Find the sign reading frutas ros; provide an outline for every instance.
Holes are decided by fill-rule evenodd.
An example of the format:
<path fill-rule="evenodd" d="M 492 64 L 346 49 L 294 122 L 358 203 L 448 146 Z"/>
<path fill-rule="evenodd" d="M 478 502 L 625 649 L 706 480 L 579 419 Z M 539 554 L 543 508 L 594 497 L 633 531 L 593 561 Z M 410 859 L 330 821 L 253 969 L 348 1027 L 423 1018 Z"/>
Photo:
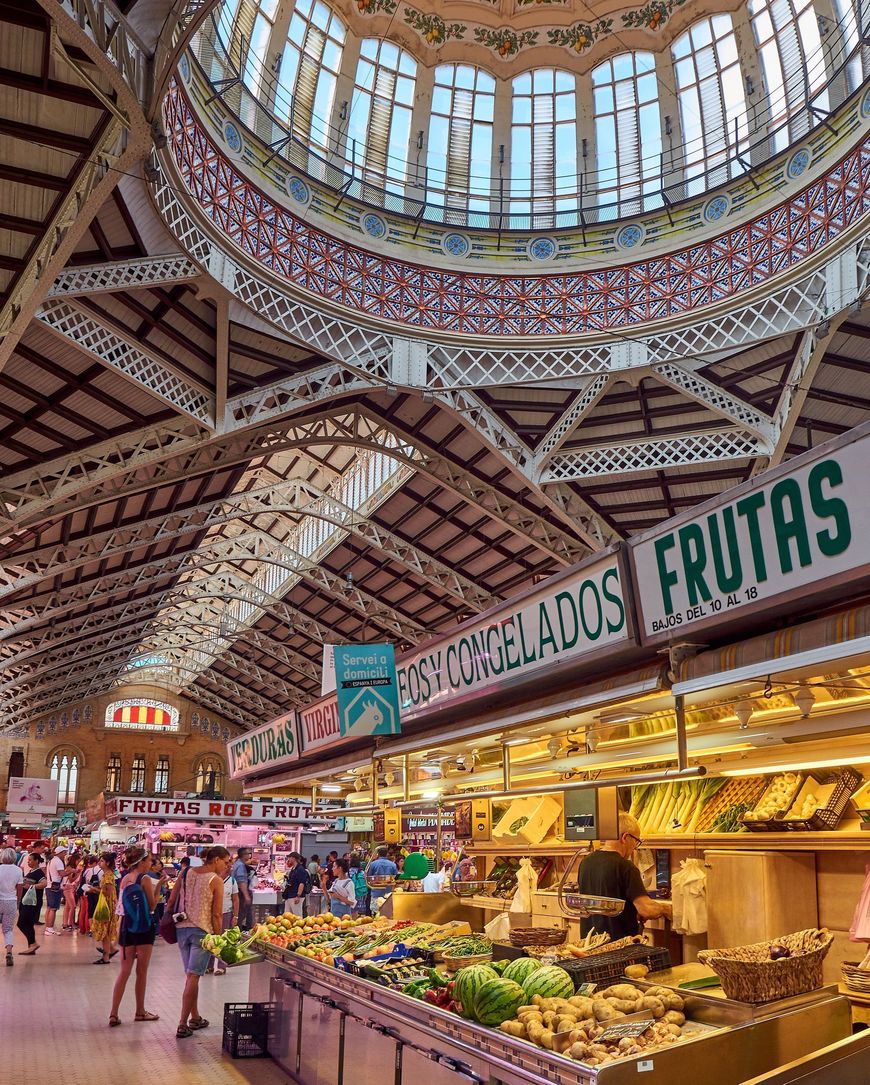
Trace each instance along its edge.
<path fill-rule="evenodd" d="M 867 494 L 870 469 L 870 428 L 864 427 L 854 435 L 838 439 L 710 502 L 693 516 L 676 520 L 632 542 L 631 551 L 644 640 L 656 640 L 726 619 L 731 615 L 790 592 L 796 600 L 837 580 L 854 576 L 859 568 L 870 565 L 870 501 Z"/>
<path fill-rule="evenodd" d="M 260 771 L 275 763 L 284 763 L 298 759 L 299 755 L 296 728 L 296 715 L 293 711 L 230 741 L 227 746 L 230 778 L 236 778 Z"/>
<path fill-rule="evenodd" d="M 394 650 L 392 644 L 367 644 L 363 645 L 335 645 L 334 659 L 338 712 L 339 731 L 342 737 L 400 734 L 399 704 L 397 690 Z"/>

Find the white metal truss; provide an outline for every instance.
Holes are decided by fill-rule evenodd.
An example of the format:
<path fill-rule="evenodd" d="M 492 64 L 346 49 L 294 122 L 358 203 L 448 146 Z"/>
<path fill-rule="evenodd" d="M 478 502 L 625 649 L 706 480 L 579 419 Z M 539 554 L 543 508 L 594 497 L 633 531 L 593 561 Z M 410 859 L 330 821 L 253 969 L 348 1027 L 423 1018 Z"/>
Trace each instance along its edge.
<path fill-rule="evenodd" d="M 223 468 L 294 448 L 336 444 L 384 451 L 470 503 L 496 523 L 568 565 L 580 560 L 589 550 L 573 533 L 547 520 L 482 479 L 417 436 L 410 435 L 358 405 L 342 408 L 340 415 L 329 411 L 253 431 L 231 433 L 205 442 L 176 431 L 161 446 L 151 430 L 131 436 L 128 454 L 117 441 L 90 458 L 86 451 L 47 465 L 44 480 L 35 479 L 31 473 L 7 480 L 0 487 L 0 495 L 23 510 L 38 507 L 40 515 L 70 511 L 141 490 L 204 473 L 219 463 Z M 25 489 L 24 497 L 16 494 L 17 487 Z M 48 490 L 50 498 L 41 496 Z"/>
<path fill-rule="evenodd" d="M 535 473 L 555 454 L 597 403 L 608 387 L 611 379 L 607 373 L 585 378 L 585 384 L 577 396 L 544 436 L 531 457 L 530 467 Z"/>
<path fill-rule="evenodd" d="M 747 403 L 678 363 L 666 362 L 651 366 L 651 373 L 660 381 L 682 392 L 727 420 L 755 433 L 769 450 L 775 439 L 774 421 Z"/>
<path fill-rule="evenodd" d="M 209 428 L 215 426 L 215 405 L 213 392 L 183 376 L 118 330 L 71 301 L 54 299 L 45 303 L 37 315 L 40 321 L 54 333 L 98 361 L 114 370 L 171 407 Z"/>
<path fill-rule="evenodd" d="M 90 0 L 41 0 L 42 6 L 56 20 L 62 11 L 83 32 L 105 59 L 100 66 L 101 74 L 114 77 L 116 71 L 124 87 L 129 90 L 140 107 L 144 106 L 147 97 L 149 77 L 149 56 L 138 37 L 115 6 Z M 60 22 L 61 28 L 68 31 L 68 23 Z M 112 78 L 116 89 L 120 89 L 118 79 Z"/>
<path fill-rule="evenodd" d="M 194 280 L 202 275 L 202 271 L 184 254 L 143 257 L 131 260 L 68 268 L 57 277 L 48 293 L 48 298 L 80 296 L 122 290 L 172 284 Z"/>
<path fill-rule="evenodd" d="M 63 456 L 37 467 L 0 478 L 0 506 L 8 512 L 0 521 L 0 535 L 38 521 L 40 517 L 51 514 L 59 516 L 76 508 L 74 500 L 85 491 L 94 490 L 96 501 L 106 501 L 118 494 L 135 492 L 135 479 L 139 480 L 139 488 L 147 488 L 151 485 L 149 469 L 160 463 L 164 466 L 184 453 L 197 449 L 207 440 L 207 432 L 188 419 L 176 418 Z"/>
<path fill-rule="evenodd" d="M 644 440 L 564 452 L 552 459 L 544 472 L 543 481 L 565 482 L 624 473 L 631 473 L 736 459 L 752 458 L 766 453 L 766 447 L 755 434 L 733 430 L 661 438 L 651 437 Z"/>
<path fill-rule="evenodd" d="M 329 364 L 282 379 L 266 387 L 258 388 L 230 398 L 227 403 L 225 429 L 230 430 L 257 426 L 277 418 L 285 418 L 294 411 L 327 400 L 333 402 L 343 395 L 383 387 L 380 383 L 336 363 Z"/>
<path fill-rule="evenodd" d="M 153 79 L 148 114 L 152 120 L 159 111 L 168 84 L 177 67 L 181 57 L 188 47 L 194 35 L 211 10 L 218 5 L 219 0 L 174 0 L 158 37 L 152 65 Z"/>

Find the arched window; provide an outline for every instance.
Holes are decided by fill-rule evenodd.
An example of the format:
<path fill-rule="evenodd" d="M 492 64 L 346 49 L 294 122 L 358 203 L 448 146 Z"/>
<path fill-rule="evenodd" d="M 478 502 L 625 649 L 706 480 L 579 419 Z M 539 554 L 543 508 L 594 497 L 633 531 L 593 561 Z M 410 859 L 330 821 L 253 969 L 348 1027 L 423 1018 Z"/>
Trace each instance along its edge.
<path fill-rule="evenodd" d="M 524 215 L 576 209 L 577 174 L 576 79 L 572 73 L 548 68 L 518 75 L 512 83 L 511 160 L 511 213 Z M 549 224 L 558 225 L 558 220 L 551 216 Z M 558 198 L 560 194 L 564 197 L 561 205 Z"/>
<path fill-rule="evenodd" d="M 249 41 L 247 45 L 245 64 L 243 71 L 243 82 L 256 97 L 260 97 L 269 82 L 270 74 L 268 70 L 268 48 L 273 29 L 278 0 L 260 0 L 257 6 Z M 250 2 L 242 4 L 242 8 L 250 7 Z"/>
<path fill-rule="evenodd" d="M 863 83 L 866 67 L 860 47 L 861 35 L 861 16 L 863 11 L 866 20 L 865 0 L 832 0 L 841 42 L 840 51 L 836 60 L 841 61 L 846 55 L 853 54 L 847 66 L 847 88 L 850 93 L 855 90 Z"/>
<path fill-rule="evenodd" d="M 806 106 L 811 102 L 819 110 L 828 111 L 829 99 L 826 89 L 827 73 L 816 11 L 812 0 L 750 0 L 749 8 L 753 30 L 761 61 L 769 107 L 774 151 L 779 152 L 787 148 L 791 141 L 804 135 L 815 123 Z"/>
<path fill-rule="evenodd" d="M 348 125 L 347 157 L 364 170 L 365 179 L 398 193 L 403 191 L 406 179 L 412 111 L 416 77 L 416 63 L 410 54 L 390 42 L 376 39 L 364 39 L 361 44 Z"/>
<path fill-rule="evenodd" d="M 154 789 L 157 794 L 168 791 L 169 787 L 169 776 L 170 768 L 168 756 L 162 755 L 157 760 L 155 770 L 155 780 Z"/>
<path fill-rule="evenodd" d="M 744 84 L 731 17 L 725 14 L 699 20 L 673 43 L 672 53 L 682 129 L 687 195 L 693 195 L 742 172 L 743 168 L 736 160 L 737 151 L 744 149 L 748 131 L 747 110 Z"/>
<path fill-rule="evenodd" d="M 69 748 L 62 748 L 55 751 L 52 757 L 50 765 L 50 779 L 58 781 L 58 803 L 64 805 L 75 804 L 77 788 L 79 765 L 79 758 L 77 752 Z"/>
<path fill-rule="evenodd" d="M 7 787 L 9 778 L 14 777 L 23 777 L 25 764 L 24 753 L 20 748 L 15 748 L 10 756 L 8 764 L 7 783 Z"/>
<path fill-rule="evenodd" d="M 468 65 L 444 64 L 435 68 L 427 154 L 427 199 L 432 204 L 489 213 L 492 183 L 492 162 L 495 80 L 489 73 Z"/>
<path fill-rule="evenodd" d="M 133 759 L 131 771 L 131 782 L 130 789 L 131 793 L 143 793 L 145 789 L 146 763 L 144 757 L 137 756 Z"/>
<path fill-rule="evenodd" d="M 290 120 L 294 134 L 325 150 L 330 145 L 330 123 L 346 33 L 345 23 L 321 0 L 299 0 L 294 9 L 288 32 L 288 38 L 280 64 L 274 111 L 283 120 Z"/>
<path fill-rule="evenodd" d="M 107 763 L 106 782 L 105 787 L 108 792 L 119 792 L 122 787 L 122 761 L 119 754 L 114 753 L 110 755 Z"/>
<path fill-rule="evenodd" d="M 195 768 L 195 789 L 197 793 L 220 794 L 223 789 L 224 773 L 222 761 L 215 755 L 209 754 L 201 757 L 197 762 Z"/>
<path fill-rule="evenodd" d="M 660 109 L 654 55 L 646 52 L 629 52 L 615 56 L 596 67 L 591 73 L 595 124 L 598 203 L 603 208 L 602 219 L 635 213 L 660 202 L 658 198 L 645 205 L 643 197 L 646 193 L 660 191 L 662 142 Z"/>

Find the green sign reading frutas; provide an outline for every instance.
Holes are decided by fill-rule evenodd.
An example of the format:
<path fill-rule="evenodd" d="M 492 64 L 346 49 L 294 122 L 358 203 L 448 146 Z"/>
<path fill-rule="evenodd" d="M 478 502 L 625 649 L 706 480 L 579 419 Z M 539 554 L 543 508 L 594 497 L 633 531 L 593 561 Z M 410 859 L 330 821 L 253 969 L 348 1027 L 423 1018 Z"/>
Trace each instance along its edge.
<path fill-rule="evenodd" d="M 248 775 L 275 764 L 296 760 L 299 756 L 296 725 L 296 712 L 291 712 L 231 741 L 227 746 L 229 769 L 229 775 L 234 778 Z"/>
<path fill-rule="evenodd" d="M 821 590 L 828 581 L 853 575 L 870 561 L 870 486 L 870 429 L 866 427 L 824 446 L 721 496 L 690 517 L 679 518 L 631 542 L 636 589 L 645 640 L 659 639 L 727 619 L 790 592 L 796 601 Z"/>

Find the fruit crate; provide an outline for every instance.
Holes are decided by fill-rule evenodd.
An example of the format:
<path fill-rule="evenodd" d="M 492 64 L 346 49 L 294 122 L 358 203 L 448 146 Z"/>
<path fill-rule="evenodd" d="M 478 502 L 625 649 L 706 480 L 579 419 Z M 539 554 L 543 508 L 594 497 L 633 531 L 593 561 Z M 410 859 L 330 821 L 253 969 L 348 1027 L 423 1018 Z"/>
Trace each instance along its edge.
<path fill-rule="evenodd" d="M 234 1059 L 268 1057 L 268 1047 L 269 1027 L 271 1013 L 277 1007 L 277 1003 L 227 1003 L 224 1008 L 223 1035 L 222 1048 Z"/>
<path fill-rule="evenodd" d="M 793 773 L 797 778 L 797 784 L 785 808 L 778 811 L 769 818 L 754 818 L 750 816 L 753 811 L 743 815 L 741 821 L 745 828 L 752 832 L 785 832 L 786 828 L 783 819 L 803 787 L 806 774 L 800 771 Z M 764 792 L 758 802 L 762 802 L 772 787 L 776 777 L 769 780 Z"/>
<path fill-rule="evenodd" d="M 643 944 L 637 944 L 606 952 L 601 952 L 589 957 L 571 960 L 558 958 L 554 963 L 565 970 L 572 976 L 576 990 L 583 984 L 593 983 L 597 985 L 614 983 L 624 978 L 625 968 L 632 964 L 645 964 L 651 973 L 671 968 L 670 952 L 666 948 L 654 947 Z"/>

